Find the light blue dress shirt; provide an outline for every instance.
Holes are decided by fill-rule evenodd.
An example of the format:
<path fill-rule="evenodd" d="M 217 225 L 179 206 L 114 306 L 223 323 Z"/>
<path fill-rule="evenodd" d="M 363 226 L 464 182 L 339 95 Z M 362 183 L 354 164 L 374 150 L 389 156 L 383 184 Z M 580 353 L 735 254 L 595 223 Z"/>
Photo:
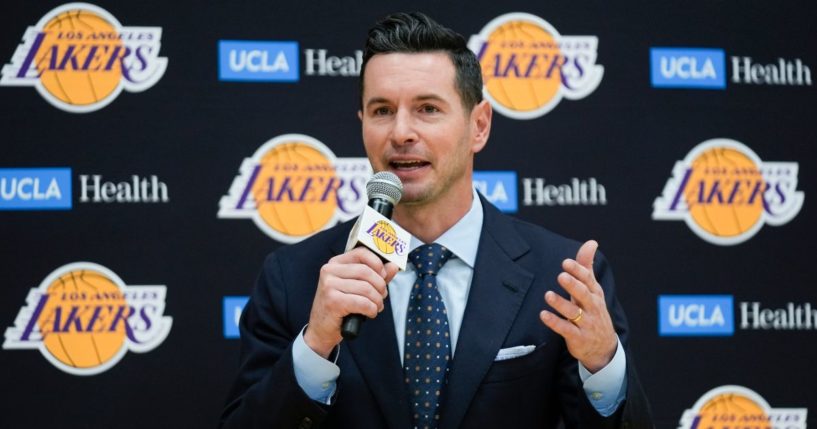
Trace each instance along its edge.
<path fill-rule="evenodd" d="M 454 255 L 438 272 L 438 287 L 448 314 L 453 359 L 472 279 L 483 221 L 482 203 L 474 190 L 472 206 L 467 214 L 435 241 L 452 251 Z M 579 373 L 585 393 L 594 407 L 601 415 L 608 416 L 615 412 L 625 397 L 626 389 L 626 356 L 619 341 L 614 359 L 605 367 L 593 375 L 579 362 Z M 338 365 L 321 357 L 305 344 L 302 330 L 293 345 L 294 372 L 299 385 L 310 398 L 326 404 L 330 403 L 340 371 Z M 406 314 L 411 288 L 416 278 L 412 265 L 408 264 L 407 270 L 399 272 L 388 285 L 395 330 L 401 361 L 403 357 Z M 424 244 L 412 236 L 410 251 Z"/>

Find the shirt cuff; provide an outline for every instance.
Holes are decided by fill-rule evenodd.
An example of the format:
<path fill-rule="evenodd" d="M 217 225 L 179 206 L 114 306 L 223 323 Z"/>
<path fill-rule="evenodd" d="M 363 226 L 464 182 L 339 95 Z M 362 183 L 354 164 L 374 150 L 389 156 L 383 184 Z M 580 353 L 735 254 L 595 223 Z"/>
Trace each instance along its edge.
<path fill-rule="evenodd" d="M 611 415 L 615 412 L 626 397 L 626 356 L 619 339 L 616 352 L 612 360 L 603 368 L 594 374 L 591 374 L 579 361 L 579 374 L 582 381 L 584 390 L 593 407 L 603 416 L 607 417 Z"/>
<path fill-rule="evenodd" d="M 306 394 L 313 400 L 329 405 L 336 389 L 336 381 L 340 373 L 340 369 L 336 364 L 325 359 L 309 347 L 305 342 L 303 335 L 305 326 L 293 343 L 292 352 L 294 371 L 297 383 Z M 336 360 L 339 353 L 335 353 Z"/>

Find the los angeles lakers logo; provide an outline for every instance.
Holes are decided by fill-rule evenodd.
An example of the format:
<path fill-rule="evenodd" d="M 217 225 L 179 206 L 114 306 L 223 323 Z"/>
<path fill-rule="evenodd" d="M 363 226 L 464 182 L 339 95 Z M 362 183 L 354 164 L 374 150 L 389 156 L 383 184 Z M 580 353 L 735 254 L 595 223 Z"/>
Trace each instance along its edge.
<path fill-rule="evenodd" d="M 52 105 L 68 112 L 81 113 L 96 111 L 106 106 L 116 99 L 123 89 L 129 92 L 140 92 L 152 87 L 164 74 L 168 59 L 159 56 L 162 29 L 158 27 L 125 27 L 113 16 L 102 8 L 86 3 L 69 3 L 54 9 L 41 18 L 35 26 L 28 27 L 23 36 L 23 43 L 19 45 L 10 62 L 3 67 L 0 85 L 11 86 L 32 86 Z"/>
<path fill-rule="evenodd" d="M 495 110 L 506 116 L 516 119 L 533 119 L 544 115 L 556 107 L 562 99 L 577 100 L 585 97 L 594 91 L 601 81 L 604 71 L 603 66 L 596 64 L 598 40 L 596 36 L 563 36 L 552 26 L 540 17 L 525 13 L 510 13 L 498 17 L 487 24 L 479 34 L 471 37 L 469 47 L 477 56 L 481 64 L 484 83 L 484 94 Z"/>
<path fill-rule="evenodd" d="M 787 223 L 798 214 L 803 203 L 804 195 L 802 191 L 797 191 L 799 165 L 794 162 L 763 162 L 748 146 L 730 139 L 712 139 L 699 144 L 681 161 L 676 162 L 672 177 L 668 180 L 661 196 L 655 199 L 652 217 L 656 220 L 683 220 L 701 238 L 711 243 L 721 245 L 732 245 L 742 243 L 756 234 L 764 224 L 778 226 Z"/>
<path fill-rule="evenodd" d="M 407 244 L 397 236 L 397 234 L 393 226 L 387 221 L 380 220 L 373 225 L 365 232 L 371 236 L 376 247 L 385 254 L 391 254 L 396 253 L 401 256 L 405 251 Z"/>
<path fill-rule="evenodd" d="M 143 353 L 152 350 L 164 341 L 172 327 L 172 318 L 164 315 L 166 286 L 127 286 L 115 273 L 100 265 L 87 262 L 77 262 L 60 267 L 54 271 L 36 288 L 31 290 L 12 327 L 6 329 L 3 349 L 38 349 L 48 361 L 61 370 L 74 375 L 93 375 L 106 371 L 118 363 L 128 351 Z"/>
<path fill-rule="evenodd" d="M 229 192 L 220 200 L 218 218 L 251 218 L 259 228 L 275 240 L 285 243 L 294 243 L 322 230 L 358 215 L 366 204 L 365 185 L 372 172 L 367 158 L 337 158 L 324 144 L 309 136 L 297 134 L 287 134 L 272 139 L 260 147 L 251 158 L 246 158 L 241 165 L 239 174 L 234 180 Z"/>
<path fill-rule="evenodd" d="M 807 408 L 772 408 L 759 394 L 745 387 L 733 385 L 717 387 L 703 395 L 694 405 L 691 409 L 687 409 L 683 414 L 680 421 L 679 429 L 719 429 L 750 428 L 769 428 L 806 429 Z"/>

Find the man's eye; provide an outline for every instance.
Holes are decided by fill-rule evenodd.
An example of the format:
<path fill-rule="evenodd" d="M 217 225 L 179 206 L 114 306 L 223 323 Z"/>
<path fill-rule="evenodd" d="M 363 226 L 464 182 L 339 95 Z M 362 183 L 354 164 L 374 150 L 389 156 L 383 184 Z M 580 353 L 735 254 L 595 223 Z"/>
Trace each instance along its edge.
<path fill-rule="evenodd" d="M 390 109 L 387 107 L 379 107 L 374 109 L 373 114 L 376 116 L 381 116 L 390 114 Z"/>
<path fill-rule="evenodd" d="M 421 111 L 424 113 L 436 113 L 440 111 L 438 108 L 432 105 L 424 105 L 421 107 Z"/>

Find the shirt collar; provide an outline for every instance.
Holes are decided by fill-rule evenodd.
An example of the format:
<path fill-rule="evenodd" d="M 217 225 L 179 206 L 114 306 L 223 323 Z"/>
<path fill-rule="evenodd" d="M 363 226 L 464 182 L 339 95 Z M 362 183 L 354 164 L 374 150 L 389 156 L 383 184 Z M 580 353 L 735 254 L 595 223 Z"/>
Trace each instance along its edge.
<path fill-rule="evenodd" d="M 479 196 L 474 188 L 473 192 L 472 205 L 468 212 L 456 223 L 438 238 L 435 242 L 447 248 L 458 258 L 473 269 L 475 263 L 483 222 L 483 209 Z M 412 235 L 410 246 L 411 252 L 424 243 Z"/>

